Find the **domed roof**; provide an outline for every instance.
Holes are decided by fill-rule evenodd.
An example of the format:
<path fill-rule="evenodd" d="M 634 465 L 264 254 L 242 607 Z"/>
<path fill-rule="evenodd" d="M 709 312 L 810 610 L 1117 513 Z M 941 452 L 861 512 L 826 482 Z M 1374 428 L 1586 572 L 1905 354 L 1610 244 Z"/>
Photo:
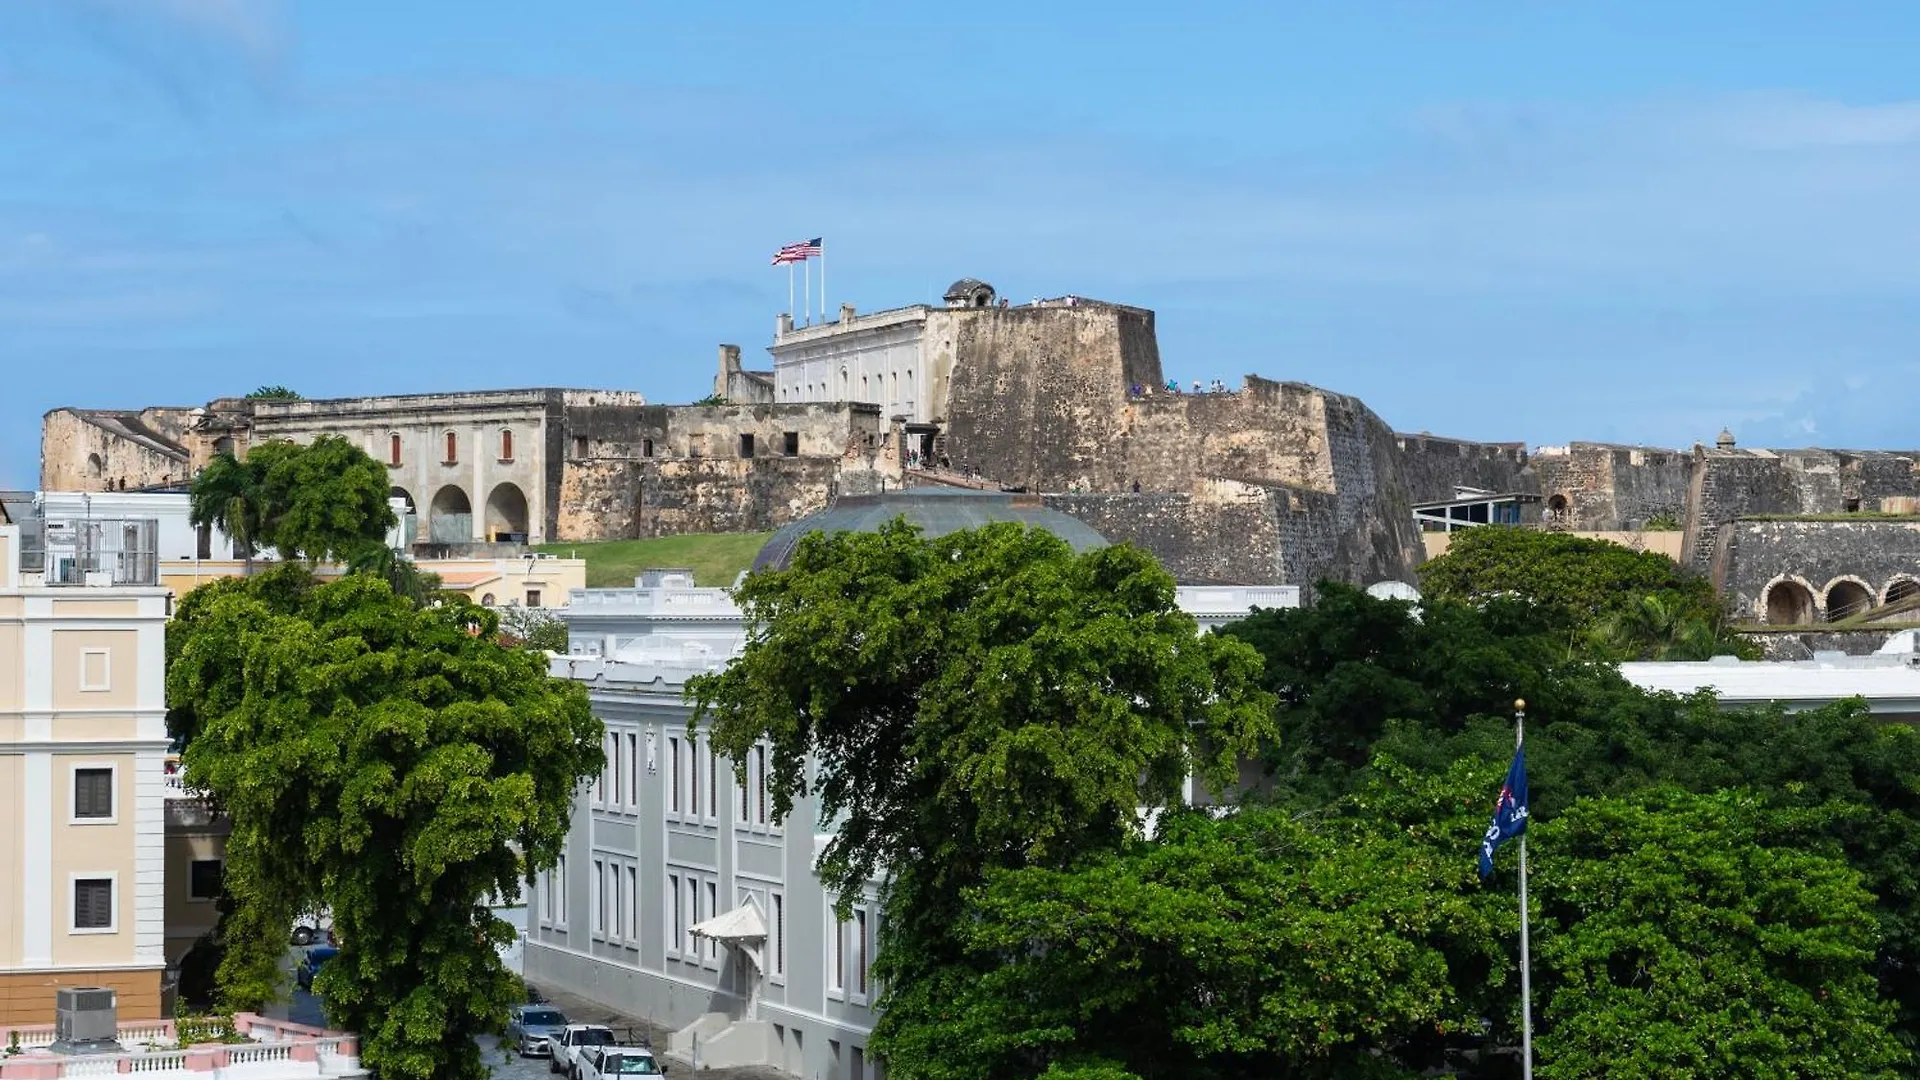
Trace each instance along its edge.
<path fill-rule="evenodd" d="M 811 532 L 873 532 L 898 516 L 919 527 L 925 537 L 936 537 L 1001 521 L 1014 521 L 1047 530 L 1068 543 L 1078 553 L 1106 546 L 1108 542 L 1089 526 L 1064 513 L 1044 507 L 1036 496 L 942 488 L 922 488 L 874 495 L 841 497 L 826 509 L 784 526 L 765 544 L 754 560 L 753 569 L 786 569 L 802 537 Z"/>
<path fill-rule="evenodd" d="M 993 292 L 992 286 L 984 281 L 968 277 L 960 279 L 954 282 L 945 293 L 943 299 L 950 301 L 971 301 L 975 294 L 982 290 Z"/>

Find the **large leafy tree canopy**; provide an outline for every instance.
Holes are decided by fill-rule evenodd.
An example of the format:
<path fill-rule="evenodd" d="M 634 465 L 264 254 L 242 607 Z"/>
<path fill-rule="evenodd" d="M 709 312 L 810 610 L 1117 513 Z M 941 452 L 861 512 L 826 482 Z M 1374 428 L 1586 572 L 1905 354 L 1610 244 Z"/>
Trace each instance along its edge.
<path fill-rule="evenodd" d="M 287 928 L 296 912 L 321 904 L 332 907 L 343 950 L 318 976 L 332 1021 L 362 1033 L 367 1064 L 388 1077 L 461 1078 L 485 1076 L 473 1036 L 498 1028 L 518 986 L 495 952 L 514 932 L 488 910 L 488 898 L 517 896 L 525 869 L 552 866 L 564 839 L 576 784 L 600 769 L 600 730 L 580 686 L 548 677 L 542 657 L 498 644 L 493 613 L 460 603 L 421 608 L 369 574 L 318 585 L 301 567 L 287 566 L 253 578 L 217 582 L 187 594 L 169 631 L 168 695 L 177 734 L 190 737 L 184 755 L 185 781 L 215 798 L 233 821 L 224 877 L 232 908 L 222 930 L 228 949 L 218 974 L 227 1006 L 255 1008 L 277 995 Z"/>
<path fill-rule="evenodd" d="M 195 479 L 191 493 L 191 519 L 196 526 L 215 525 L 245 546 L 270 545 L 286 557 L 313 561 L 349 558 L 383 543 L 396 520 L 387 502 L 390 486 L 385 467 L 341 436 L 323 435 L 306 445 L 287 442 L 269 442 L 253 447 L 242 461 L 229 454 L 216 455 Z"/>
<path fill-rule="evenodd" d="M 883 1026 L 901 1023 L 935 974 L 960 960 L 954 924 L 960 893 L 993 867 L 1065 867 L 1088 851 L 1113 850 L 1137 830 L 1140 810 L 1176 803 L 1193 772 L 1224 786 L 1239 759 L 1272 733 L 1271 703 L 1254 684 L 1258 654 L 1234 639 L 1197 635 L 1195 622 L 1174 603 L 1174 582 L 1148 555 L 1126 546 L 1077 554 L 1053 534 L 1008 523 L 927 540 L 897 521 L 873 534 L 810 535 L 797 547 L 788 570 L 752 574 L 736 593 L 751 626 L 744 654 L 725 670 L 690 681 L 696 721 L 711 720 L 715 748 L 742 763 L 763 744 L 772 752 L 768 771 L 776 812 L 785 817 L 798 795 L 813 794 L 829 841 L 817 865 L 822 878 L 847 901 L 871 878 L 887 873 L 881 964 L 890 995 Z"/>
<path fill-rule="evenodd" d="M 1445 554 L 1420 567 L 1421 582 L 1429 599 L 1479 603 L 1500 597 L 1526 601 L 1565 633 L 1570 644 L 1610 659 L 1705 659 L 1715 654 L 1758 655 L 1726 630 L 1724 612 L 1710 582 L 1659 554 L 1633 550 L 1611 542 L 1550 531 L 1491 526 L 1456 531 Z"/>

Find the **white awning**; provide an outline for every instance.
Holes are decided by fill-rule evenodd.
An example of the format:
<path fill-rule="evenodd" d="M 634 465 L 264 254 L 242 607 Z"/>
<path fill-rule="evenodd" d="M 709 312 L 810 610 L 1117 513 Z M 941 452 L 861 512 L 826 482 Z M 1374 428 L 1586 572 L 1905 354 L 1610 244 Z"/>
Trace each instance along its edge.
<path fill-rule="evenodd" d="M 713 917 L 696 924 L 690 928 L 690 934 L 699 937 L 705 937 L 730 944 L 764 940 L 767 935 L 765 922 L 756 905 L 749 902 L 732 910 Z"/>

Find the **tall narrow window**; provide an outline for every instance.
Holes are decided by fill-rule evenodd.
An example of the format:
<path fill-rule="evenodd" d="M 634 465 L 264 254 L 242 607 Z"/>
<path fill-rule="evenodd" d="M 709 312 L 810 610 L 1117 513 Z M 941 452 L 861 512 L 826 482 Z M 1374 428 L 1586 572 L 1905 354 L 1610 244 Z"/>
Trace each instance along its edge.
<path fill-rule="evenodd" d="M 689 736 L 688 741 L 691 764 L 689 780 L 689 793 L 688 816 L 697 818 L 700 814 L 701 800 L 701 772 L 700 767 L 701 745 L 698 736 Z"/>
<path fill-rule="evenodd" d="M 785 953 L 784 926 L 784 898 L 782 893 L 773 893 L 770 898 L 771 902 L 773 945 L 773 974 L 784 975 L 785 967 L 784 961 Z"/>
<path fill-rule="evenodd" d="M 669 874 L 667 880 L 669 915 L 669 923 L 667 937 L 667 951 L 676 953 L 680 951 L 683 939 L 682 905 L 679 874 Z"/>
<path fill-rule="evenodd" d="M 640 778 L 640 764 L 637 749 L 637 735 L 629 732 L 626 736 L 626 749 L 627 767 L 629 771 L 628 783 L 629 799 L 635 805 L 639 803 Z"/>
<path fill-rule="evenodd" d="M 555 915 L 555 922 L 564 926 L 569 920 L 569 899 L 566 856 L 562 854 L 557 857 L 554 875 L 556 881 L 557 899 L 554 907 Z"/>
<path fill-rule="evenodd" d="M 707 817 L 717 819 L 718 790 L 717 753 L 709 742 L 707 754 L 707 766 L 708 778 L 707 782 L 708 798 Z"/>
<path fill-rule="evenodd" d="M 868 991 L 868 913 L 864 910 L 856 910 L 854 931 L 856 936 L 856 945 L 858 965 L 857 970 L 857 983 L 858 993 L 864 996 Z"/>
<path fill-rule="evenodd" d="M 685 883 L 688 896 L 687 904 L 689 925 L 697 925 L 703 918 L 700 908 L 698 882 L 689 875 Z M 690 937 L 683 951 L 688 962 L 698 963 L 699 941 Z"/>
<path fill-rule="evenodd" d="M 610 770 L 612 778 L 612 785 L 609 805 L 619 805 L 625 803 L 625 771 L 623 767 L 621 735 L 616 733 L 611 736 Z"/>
<path fill-rule="evenodd" d="M 445 463 L 452 464 L 458 462 L 457 449 L 457 433 L 448 430 L 445 437 L 446 443 Z"/>
<path fill-rule="evenodd" d="M 768 821 L 768 799 L 766 769 L 766 753 L 764 747 L 755 747 L 754 755 L 757 805 L 756 803 L 756 823 L 765 825 Z"/>
<path fill-rule="evenodd" d="M 680 740 L 676 737 L 669 737 L 668 742 L 669 770 L 669 786 L 667 812 L 671 814 L 679 814 L 681 807 L 681 774 Z"/>
<path fill-rule="evenodd" d="M 835 918 L 829 913 L 832 929 L 831 951 L 832 955 L 830 990 L 836 992 L 843 992 L 845 987 L 845 948 L 846 924 Z"/>
<path fill-rule="evenodd" d="M 74 794 L 73 819 L 111 819 L 115 818 L 113 792 L 114 772 L 113 768 L 81 768 L 73 770 Z"/>
<path fill-rule="evenodd" d="M 595 859 L 593 863 L 594 885 L 595 891 L 592 923 L 591 928 L 594 933 L 604 933 L 606 925 L 607 892 L 603 860 Z"/>
<path fill-rule="evenodd" d="M 76 930 L 109 930 L 115 926 L 113 878 L 84 878 L 74 880 L 72 928 Z"/>
<path fill-rule="evenodd" d="M 642 457 L 650 458 L 654 456 L 654 447 L 653 440 L 646 438 L 642 440 Z"/>
<path fill-rule="evenodd" d="M 632 898 L 629 924 L 630 930 L 627 936 L 630 943 L 638 944 L 640 934 L 640 913 L 641 905 L 638 894 L 638 881 L 637 868 L 629 866 L 627 870 L 627 893 Z"/>
<path fill-rule="evenodd" d="M 737 778 L 736 783 L 738 799 L 738 807 L 737 824 L 744 825 L 748 823 L 749 813 L 749 786 L 751 779 L 750 764 L 746 775 Z"/>
<path fill-rule="evenodd" d="M 625 924 L 623 887 L 620 870 L 618 864 L 608 864 L 607 871 L 609 886 L 610 900 L 607 935 L 611 939 L 618 939 Z"/>
<path fill-rule="evenodd" d="M 397 433 L 391 433 L 389 439 L 389 463 L 393 465 L 401 465 L 401 436 Z"/>
<path fill-rule="evenodd" d="M 709 880 L 706 884 L 706 910 L 708 918 L 718 917 L 717 902 L 717 882 Z M 709 937 L 706 943 L 707 960 L 718 960 L 718 944 L 716 939 Z"/>
<path fill-rule="evenodd" d="M 500 433 L 500 449 L 499 458 L 503 461 L 511 461 L 513 457 L 513 436 L 511 430 L 502 429 Z"/>
<path fill-rule="evenodd" d="M 583 459 L 588 457 L 589 444 L 587 438 L 583 436 L 575 436 L 573 443 L 574 452 L 573 457 L 577 459 Z"/>

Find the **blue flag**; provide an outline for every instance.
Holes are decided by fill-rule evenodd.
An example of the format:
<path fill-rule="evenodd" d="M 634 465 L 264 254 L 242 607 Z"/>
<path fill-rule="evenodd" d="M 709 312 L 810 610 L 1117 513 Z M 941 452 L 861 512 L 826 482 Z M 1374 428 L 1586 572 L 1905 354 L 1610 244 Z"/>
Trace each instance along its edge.
<path fill-rule="evenodd" d="M 1517 748 L 1509 771 L 1501 789 L 1493 819 L 1484 837 L 1479 860 L 1479 871 L 1483 878 L 1492 875 L 1494 853 L 1501 844 L 1524 833 L 1528 817 L 1528 791 L 1523 748 Z"/>

